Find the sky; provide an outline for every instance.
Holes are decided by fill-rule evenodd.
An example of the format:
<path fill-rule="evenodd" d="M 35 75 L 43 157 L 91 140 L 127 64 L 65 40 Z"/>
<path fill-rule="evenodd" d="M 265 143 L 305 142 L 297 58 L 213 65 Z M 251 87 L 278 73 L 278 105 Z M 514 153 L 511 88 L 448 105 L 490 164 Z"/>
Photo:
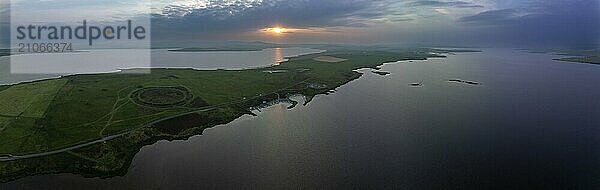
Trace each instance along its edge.
<path fill-rule="evenodd" d="M 0 14 L 4 17 L 0 21 L 0 31 L 2 36 L 6 36 L 8 28 L 6 16 L 10 6 L 16 6 L 24 2 L 38 2 L 25 7 L 43 17 L 51 15 L 58 20 L 74 19 L 103 20 L 120 19 L 143 14 L 152 14 L 152 41 L 261 41 L 281 43 L 341 43 L 364 44 L 411 44 L 461 46 L 564 47 L 596 47 L 600 42 L 600 0 L 594 0 L 119 0 L 11 0 L 0 0 Z M 284 27 L 285 32 L 275 33 L 265 28 Z M 97 11 L 82 11 L 82 5 Z M 52 11 L 59 11 L 66 14 L 52 14 Z M 45 5 L 52 2 L 52 6 Z"/>

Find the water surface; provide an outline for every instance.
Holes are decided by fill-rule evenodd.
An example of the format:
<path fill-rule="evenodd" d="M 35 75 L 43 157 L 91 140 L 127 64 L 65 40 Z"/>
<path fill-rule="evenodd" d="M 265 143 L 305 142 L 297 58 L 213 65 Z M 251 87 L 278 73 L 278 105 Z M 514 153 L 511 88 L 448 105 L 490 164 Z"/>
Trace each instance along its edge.
<path fill-rule="evenodd" d="M 110 49 L 92 50 L 79 52 L 60 54 L 25 54 L 13 56 L 15 65 L 11 68 L 11 57 L 0 57 L 0 84 L 10 84 L 27 81 L 58 77 L 62 75 L 89 73 L 101 73 L 114 72 L 123 69 L 145 67 L 166 68 L 192 68 L 206 70 L 222 69 L 235 70 L 269 66 L 274 65 L 286 60 L 286 58 L 323 52 L 323 50 L 304 48 L 273 48 L 260 51 L 220 51 L 198 52 L 174 52 L 163 49 L 144 50 L 126 49 L 128 50 Z"/>

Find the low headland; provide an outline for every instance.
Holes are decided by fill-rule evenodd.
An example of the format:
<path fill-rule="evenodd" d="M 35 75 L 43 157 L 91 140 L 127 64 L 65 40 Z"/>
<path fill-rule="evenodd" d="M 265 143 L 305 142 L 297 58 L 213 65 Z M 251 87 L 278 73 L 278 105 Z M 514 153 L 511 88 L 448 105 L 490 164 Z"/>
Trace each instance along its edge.
<path fill-rule="evenodd" d="M 568 57 L 556 59 L 556 60 L 561 61 L 574 62 L 581 63 L 596 64 L 600 64 L 600 50 L 598 49 L 593 49 L 589 50 L 568 50 L 560 51 L 557 55 L 565 56 L 569 56 Z"/>
<path fill-rule="evenodd" d="M 0 57 L 7 56 L 11 55 L 10 54 L 10 49 L 0 49 Z"/>
<path fill-rule="evenodd" d="M 418 49 L 414 50 L 361 51 L 351 50 L 331 50 L 327 52 L 291 58 L 282 64 L 269 67 L 243 70 L 204 70 L 159 68 L 150 70 L 150 74 L 113 73 L 76 75 L 0 87 L 0 182 L 6 182 L 33 175 L 61 173 L 73 173 L 88 177 L 99 177 L 106 178 L 125 174 L 136 153 L 144 146 L 163 140 L 185 140 L 192 136 L 199 135 L 207 128 L 228 123 L 246 114 L 254 114 L 250 111 L 273 102 L 287 101 L 290 96 L 303 95 L 309 103 L 317 94 L 327 94 L 341 86 L 363 75 L 355 70 L 363 68 L 375 68 L 385 63 L 408 60 L 424 60 L 431 57 L 444 57 L 441 53 L 451 53 L 452 51 Z M 324 62 L 314 58 L 324 56 L 345 59 L 340 62 Z"/>

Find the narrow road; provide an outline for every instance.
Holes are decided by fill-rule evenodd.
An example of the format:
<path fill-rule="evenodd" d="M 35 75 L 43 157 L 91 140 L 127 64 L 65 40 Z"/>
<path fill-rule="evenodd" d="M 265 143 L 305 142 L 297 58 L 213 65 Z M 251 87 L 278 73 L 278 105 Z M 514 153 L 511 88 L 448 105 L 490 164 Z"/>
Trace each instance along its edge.
<path fill-rule="evenodd" d="M 132 129 L 119 134 L 104 137 L 100 139 L 85 143 L 57 150 L 47 152 L 31 154 L 15 156 L 16 155 L 0 156 L 0 162 L 12 161 L 24 159 L 33 158 L 52 155 L 65 152 L 92 145 L 105 142 L 128 134 L 138 129 L 153 125 L 160 122 L 193 113 L 209 111 L 218 108 L 216 107 L 211 107 L 200 110 L 196 110 L 188 112 L 175 115 L 157 120 L 142 126 L 138 128 Z"/>

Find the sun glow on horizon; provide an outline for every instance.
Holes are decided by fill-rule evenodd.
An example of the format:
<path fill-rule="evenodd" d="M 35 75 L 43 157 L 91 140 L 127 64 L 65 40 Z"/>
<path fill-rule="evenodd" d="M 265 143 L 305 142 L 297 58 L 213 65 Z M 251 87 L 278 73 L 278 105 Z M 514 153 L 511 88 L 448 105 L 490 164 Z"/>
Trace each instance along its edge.
<path fill-rule="evenodd" d="M 336 30 L 329 30 L 325 28 L 302 28 L 284 27 L 280 25 L 276 25 L 272 26 L 268 26 L 257 31 L 260 35 L 271 38 L 276 38 L 278 39 L 291 36 L 316 35 L 337 32 Z"/>
<path fill-rule="evenodd" d="M 281 33 L 285 30 L 282 28 L 273 28 L 273 32 L 277 33 Z"/>
<path fill-rule="evenodd" d="M 266 28 L 262 30 L 264 32 L 276 34 L 283 34 L 288 32 L 288 29 L 283 27 L 272 27 L 270 28 Z"/>

